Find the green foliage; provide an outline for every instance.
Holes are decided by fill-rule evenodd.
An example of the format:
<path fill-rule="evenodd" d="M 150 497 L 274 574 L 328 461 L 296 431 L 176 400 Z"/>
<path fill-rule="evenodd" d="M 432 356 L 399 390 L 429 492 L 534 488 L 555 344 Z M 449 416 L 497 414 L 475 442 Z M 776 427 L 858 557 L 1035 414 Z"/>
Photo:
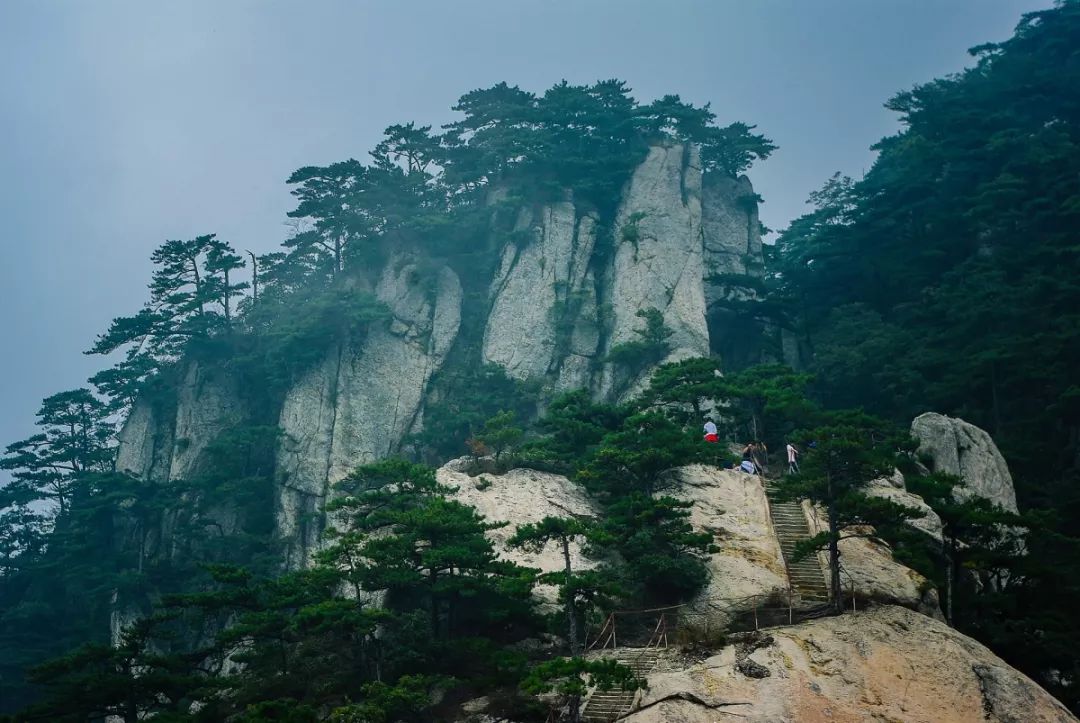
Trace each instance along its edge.
<path fill-rule="evenodd" d="M 111 469 L 113 453 L 110 441 L 114 430 L 109 408 L 88 390 L 83 388 L 56 394 L 46 398 L 38 412 L 36 424 L 42 431 L 25 440 L 9 445 L 0 461 L 0 469 L 12 471 L 11 479 L 0 491 L 0 511 L 10 506 L 24 507 L 39 502 L 55 503 L 57 514 L 63 515 L 69 508 L 78 475 L 87 472 L 103 472 Z"/>
<path fill-rule="evenodd" d="M 1080 217 L 1075 179 L 1080 170 L 1080 106 L 1074 89 L 1080 81 L 1076 50 L 1080 43 L 1080 3 L 1068 0 L 1023 16 L 1012 39 L 973 48 L 973 68 L 899 92 L 887 105 L 899 115 L 902 131 L 877 143 L 878 157 L 869 172 L 857 181 L 836 175 L 811 200 L 815 210 L 790 224 L 771 253 L 769 279 L 773 298 L 787 306 L 780 320 L 810 352 L 815 392 L 828 407 L 857 404 L 902 423 L 930 408 L 961 417 L 990 431 L 1011 466 L 1021 506 L 1055 511 L 1031 532 L 1036 545 L 1058 557 L 1055 571 L 1016 558 L 1007 565 L 1025 571 L 1002 590 L 981 596 L 974 610 L 967 599 L 958 625 L 1011 654 L 1009 660 L 1077 708 L 1075 676 L 1065 685 L 1058 651 L 1080 645 L 1076 630 L 1060 624 L 1080 602 L 1075 590 L 1057 582 L 1076 578 L 1080 560 L 1070 551 L 1080 515 L 1075 490 L 1080 468 L 1080 420 L 1072 403 L 1073 371 L 1080 362 L 1080 301 L 1075 233 Z"/>
<path fill-rule="evenodd" d="M 573 472 L 603 438 L 607 434 L 620 428 L 629 412 L 625 408 L 593 402 L 590 394 L 584 390 L 574 390 L 556 397 L 549 405 L 543 418 L 539 420 L 537 427 L 546 434 L 540 439 L 527 443 L 518 454 L 522 462 L 541 469 L 548 469 L 559 472 Z"/>
<path fill-rule="evenodd" d="M 183 356 L 191 344 L 232 330 L 235 301 L 248 287 L 248 283 L 234 281 L 233 274 L 246 265 L 228 244 L 211 234 L 184 241 L 168 240 L 153 252 L 151 260 L 156 267 L 150 285 L 150 300 L 135 316 L 115 318 L 107 331 L 98 337 L 88 354 L 108 354 L 124 349 L 124 359 L 110 371 L 92 379 L 102 393 L 110 395 L 118 408 L 130 402 L 146 380 Z"/>
<path fill-rule="evenodd" d="M 492 451 L 497 465 L 502 455 L 517 444 L 525 433 L 520 427 L 515 426 L 515 415 L 513 411 L 506 410 L 498 413 L 484 422 L 483 428 L 474 437 L 481 444 Z"/>
<path fill-rule="evenodd" d="M 422 451 L 424 457 L 436 460 L 448 460 L 466 452 L 465 441 L 481 432 L 487 422 L 499 414 L 508 413 L 517 419 L 528 420 L 534 416 L 536 392 L 532 387 L 509 377 L 503 368 L 493 363 L 481 367 L 443 373 L 436 380 L 435 387 L 444 393 L 425 408 L 424 431 L 412 438 L 412 442 Z"/>
<path fill-rule="evenodd" d="M 662 360 L 671 350 L 669 339 L 674 333 L 665 323 L 662 312 L 652 306 L 636 312 L 636 316 L 643 319 L 645 323 L 644 328 L 633 330 L 638 339 L 617 344 L 610 349 L 604 361 L 620 365 L 632 375 L 637 374 Z"/>
<path fill-rule="evenodd" d="M 276 400 L 309 369 L 328 357 L 335 345 L 359 345 L 373 325 L 387 322 L 391 316 L 389 310 L 371 294 L 346 283 L 336 283 L 323 287 L 317 287 L 290 293 L 271 288 L 263 292 L 262 301 L 245 316 L 250 331 L 241 338 L 233 339 L 234 349 L 232 354 L 239 369 L 250 381 L 244 388 Z"/>
<path fill-rule="evenodd" d="M 560 518 L 548 516 L 537 523 L 521 525 L 509 539 L 507 545 L 539 554 L 550 543 L 558 543 L 564 560 L 564 570 L 558 573 L 544 573 L 537 578 L 542 582 L 559 585 L 559 600 L 564 604 L 567 627 L 567 638 L 571 655 L 581 654 L 584 641 L 581 633 L 583 619 L 598 602 L 608 602 L 614 590 L 603 574 L 574 574 L 570 547 L 573 542 L 581 543 L 598 529 L 595 520 L 576 518 Z"/>
<path fill-rule="evenodd" d="M 650 602 L 669 604 L 688 599 L 708 581 L 703 552 L 716 551 L 709 532 L 694 532 L 689 520 L 689 510 L 694 504 L 668 496 L 654 497 L 638 492 L 629 492 L 608 505 L 605 511 L 604 530 L 607 537 L 603 542 L 614 548 L 625 561 L 624 582 L 628 589 L 637 590 L 643 599 Z"/>
<path fill-rule="evenodd" d="M 786 366 L 777 364 L 763 364 L 748 368 L 725 378 L 729 394 L 736 403 L 731 410 L 737 420 L 742 422 L 744 432 L 752 439 L 769 441 L 778 449 L 783 439 L 799 424 L 803 424 L 814 416 L 816 406 L 806 397 L 806 388 L 811 376 L 795 372 Z"/>
<path fill-rule="evenodd" d="M 906 521 L 921 515 L 917 511 L 882 498 L 872 497 L 865 492 L 864 485 L 873 479 L 889 474 L 894 469 L 898 448 L 902 438 L 888 423 L 860 412 L 822 413 L 819 419 L 821 427 L 796 432 L 794 437 L 807 443 L 798 474 L 786 476 L 780 486 L 781 497 L 792 499 L 807 499 L 826 508 L 829 528 L 801 545 L 799 556 L 821 548 L 828 548 L 833 606 L 840 609 L 842 596 L 839 541 L 848 537 L 868 537 L 878 539 L 901 528 Z"/>
<path fill-rule="evenodd" d="M 664 415 L 654 412 L 642 412 L 627 417 L 619 430 L 605 435 L 587 463 L 578 472 L 576 479 L 596 494 L 609 497 L 637 491 L 649 495 L 674 486 L 678 482 L 671 473 L 678 467 L 702 459 L 705 451 L 696 432 L 690 433 Z"/>
<path fill-rule="evenodd" d="M 720 360 L 715 358 L 697 357 L 662 365 L 654 372 L 644 396 L 645 403 L 663 409 L 670 416 L 683 422 L 700 423 L 706 414 L 711 414 L 729 395 L 730 385 L 720 373 Z"/>
<path fill-rule="evenodd" d="M 644 681 L 635 678 L 632 669 L 609 658 L 598 658 L 591 660 L 580 657 L 551 659 L 534 667 L 522 682 L 522 688 L 531 694 L 555 693 L 570 703 L 571 720 L 577 720 L 579 702 L 591 686 L 603 691 L 617 688 L 624 690 L 633 690 L 644 687 Z"/>

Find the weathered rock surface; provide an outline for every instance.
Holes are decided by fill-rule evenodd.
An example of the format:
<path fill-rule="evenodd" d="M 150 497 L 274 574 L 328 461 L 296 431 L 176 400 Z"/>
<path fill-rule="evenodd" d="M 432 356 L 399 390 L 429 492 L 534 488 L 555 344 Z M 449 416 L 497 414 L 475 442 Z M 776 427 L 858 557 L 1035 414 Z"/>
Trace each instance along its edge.
<path fill-rule="evenodd" d="M 764 274 L 763 255 L 757 206 L 757 196 L 748 178 L 744 176 L 735 179 L 715 173 L 704 176 L 702 203 L 702 218 L 707 302 L 711 304 L 720 299 L 753 295 L 753 289 L 748 286 L 751 279 L 760 279 Z M 746 282 L 741 283 L 732 276 L 746 276 Z"/>
<path fill-rule="evenodd" d="M 949 473 L 963 478 L 963 486 L 955 491 L 962 495 L 974 494 L 990 500 L 1006 510 L 1013 512 L 1018 511 L 1012 478 L 1004 458 L 987 432 L 961 419 L 948 417 L 937 413 L 925 413 L 915 418 L 911 426 L 911 433 L 920 443 L 918 454 L 929 456 L 932 462 L 932 471 Z"/>
<path fill-rule="evenodd" d="M 617 213 L 614 232 L 616 248 L 609 279 L 611 320 L 607 349 L 640 338 L 634 332 L 645 325 L 636 312 L 649 308 L 661 310 L 666 324 L 673 332 L 669 340 L 671 350 L 665 362 L 709 354 L 709 340 L 705 312 L 701 201 L 702 176 L 697 148 L 680 145 L 652 147 L 646 159 L 635 171 L 628 185 Z M 607 397 L 617 393 L 615 371 L 608 364 L 601 385 L 601 393 Z M 633 392 L 641 380 L 632 380 L 625 395 Z"/>
<path fill-rule="evenodd" d="M 206 447 L 222 434 L 245 419 L 245 412 L 233 379 L 224 371 L 192 361 L 186 367 L 172 406 L 142 398 L 134 405 L 118 437 L 117 469 L 145 480 L 162 481 L 188 478 L 196 473 Z"/>
<path fill-rule="evenodd" d="M 143 480 L 164 481 L 168 479 L 172 453 L 174 417 L 149 399 L 140 398 L 133 406 L 119 433 L 116 466 L 117 471 L 133 475 Z"/>
<path fill-rule="evenodd" d="M 520 379 L 542 378 L 560 368 L 564 357 L 570 354 L 588 359 L 596 355 L 598 335 L 595 325 L 595 287 L 588 269 L 595 243 L 595 219 L 592 215 L 579 218 L 573 202 L 565 201 L 542 207 L 534 213 L 531 209 L 523 210 L 516 225 L 516 235 L 526 235 L 530 239 L 521 244 L 511 241 L 504 247 L 500 267 L 491 286 L 492 305 L 486 324 L 482 351 L 484 362 L 502 365 L 510 376 Z M 592 305 L 592 339 L 579 338 L 571 340 L 582 312 Z M 587 376 L 581 381 L 588 386 Z"/>
<path fill-rule="evenodd" d="M 393 316 L 389 323 L 373 325 L 363 342 L 343 341 L 286 396 L 279 423 L 283 433 L 277 461 L 278 486 L 277 529 L 287 545 L 287 566 L 302 566 L 313 548 L 325 522 L 320 510 L 332 486 L 358 466 L 394 454 L 419 413 L 426 388 L 433 373 L 440 367 L 455 338 L 460 322 L 461 288 L 455 273 L 445 268 L 439 272 L 432 291 L 428 288 L 415 265 L 404 259 L 390 261 L 376 288 L 376 297 L 387 304 Z"/>
<path fill-rule="evenodd" d="M 678 470 L 683 486 L 674 496 L 694 503 L 690 520 L 696 531 L 710 532 L 720 552 L 708 555 L 709 583 L 688 608 L 689 621 L 696 626 L 712 629 L 720 628 L 736 614 L 754 606 L 751 597 L 786 596 L 788 580 L 780 545 L 773 528 L 764 487 L 761 477 L 702 465 L 691 465 Z"/>
<path fill-rule="evenodd" d="M 1059 723 L 1078 720 L 1047 692 L 978 643 L 935 620 L 900 607 L 886 606 L 866 611 L 768 630 L 773 642 L 750 653 L 749 659 L 770 671 L 767 677 L 751 678 L 737 671 L 735 644 L 698 663 L 687 664 L 665 659 L 648 678 L 649 687 L 643 694 L 639 709 L 623 719 L 631 723 L 709 723 L 730 719 L 767 723 L 792 723 L 890 721 L 909 723 L 975 722 L 1022 723 Z"/>
<path fill-rule="evenodd" d="M 905 490 L 903 476 L 897 471 L 891 479 L 876 479 L 866 485 L 865 490 L 868 495 L 883 498 L 902 506 L 907 507 L 923 515 L 909 520 L 908 524 L 933 538 L 938 542 L 942 542 L 942 522 L 939 515 L 919 496 Z"/>
<path fill-rule="evenodd" d="M 853 589 L 856 600 L 896 604 L 923 611 L 932 615 L 940 615 L 935 591 L 923 576 L 893 559 L 891 551 L 886 545 L 864 537 L 851 537 L 839 541 L 841 565 L 841 583 L 847 597 Z M 808 501 L 803 501 L 803 507 L 812 536 L 827 531 L 827 517 L 823 511 L 815 507 Z M 819 552 L 819 558 L 823 571 L 828 569 L 827 552 Z"/>
<path fill-rule="evenodd" d="M 439 483 L 457 488 L 450 498 L 473 507 L 490 522 L 508 522 L 506 526 L 486 533 L 502 559 L 546 572 L 563 571 L 565 563 L 561 546 L 550 542 L 540 553 L 508 548 L 506 542 L 521 525 L 536 523 L 546 517 L 597 517 L 600 511 L 584 490 L 563 476 L 527 469 L 514 469 L 502 474 L 482 474 L 474 477 L 462 471 L 468 466 L 465 458 L 446 464 L 436 472 Z M 581 545 L 575 541 L 570 548 L 572 569 L 577 570 L 592 569 L 597 563 L 583 555 Z M 538 586 L 537 592 L 546 602 L 555 603 L 558 591 L 552 586 Z"/>

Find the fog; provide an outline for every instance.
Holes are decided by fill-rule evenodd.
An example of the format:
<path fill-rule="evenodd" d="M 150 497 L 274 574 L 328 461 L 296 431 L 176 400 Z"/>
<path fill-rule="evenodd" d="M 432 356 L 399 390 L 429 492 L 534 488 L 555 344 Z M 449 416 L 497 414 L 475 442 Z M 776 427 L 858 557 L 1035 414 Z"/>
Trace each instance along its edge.
<path fill-rule="evenodd" d="M 753 122 L 781 149 L 749 174 L 764 199 L 762 221 L 779 229 L 804 210 L 805 197 L 835 171 L 858 175 L 873 162 L 869 145 L 896 129 L 895 117 L 881 106 L 892 93 L 965 66 L 967 46 L 1007 38 L 1021 13 L 1049 3 L 1017 0 L 929 2 L 647 2 L 616 0 L 571 3 L 489 1 L 384 3 L 366 2 L 10 2 L 0 4 L 0 214 L 4 222 L 0 247 L 0 316 L 5 342 L 0 364 L 0 442 L 6 444 L 29 434 L 40 398 L 79 385 L 106 361 L 81 355 L 114 316 L 133 313 L 145 299 L 151 250 L 164 240 L 214 232 L 241 250 L 268 250 L 282 241 L 291 198 L 283 181 L 297 166 L 364 157 L 388 124 L 413 120 L 438 125 L 454 118 L 450 108 L 461 93 L 503 80 L 539 92 L 562 79 L 580 83 L 615 77 L 627 80 L 642 103 L 671 92 L 695 103 L 711 102 L 720 122 Z"/>

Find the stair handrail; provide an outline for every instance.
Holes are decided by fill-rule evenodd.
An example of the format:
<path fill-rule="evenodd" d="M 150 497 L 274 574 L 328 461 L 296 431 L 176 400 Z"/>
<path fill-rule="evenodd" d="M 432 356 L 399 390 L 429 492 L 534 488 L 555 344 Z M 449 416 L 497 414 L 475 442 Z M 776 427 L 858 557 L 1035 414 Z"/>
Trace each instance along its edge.
<path fill-rule="evenodd" d="M 613 610 L 607 617 L 604 624 L 598 633 L 596 638 L 591 645 L 586 646 L 586 652 L 593 650 L 600 641 L 603 636 L 604 632 L 610 628 L 610 632 L 601 649 L 606 649 L 609 641 L 613 643 L 612 647 L 617 648 L 617 643 L 615 635 L 615 613 Z"/>

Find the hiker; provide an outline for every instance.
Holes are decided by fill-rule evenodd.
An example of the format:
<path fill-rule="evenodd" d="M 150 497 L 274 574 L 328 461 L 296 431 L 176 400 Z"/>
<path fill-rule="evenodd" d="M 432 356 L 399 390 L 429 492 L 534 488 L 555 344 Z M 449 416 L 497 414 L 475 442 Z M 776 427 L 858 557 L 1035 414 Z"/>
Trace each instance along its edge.
<path fill-rule="evenodd" d="M 717 427 L 711 418 L 706 419 L 703 429 L 704 431 L 704 439 L 706 442 L 715 443 L 719 442 L 718 432 Z"/>
<path fill-rule="evenodd" d="M 757 458 L 758 456 L 757 443 L 752 441 L 746 444 L 742 451 L 742 461 L 740 468 L 749 473 L 758 475 L 762 474 L 762 470 Z"/>
<path fill-rule="evenodd" d="M 788 465 L 788 474 L 795 474 L 799 472 L 798 456 L 800 455 L 799 450 L 789 441 L 786 446 Z"/>

